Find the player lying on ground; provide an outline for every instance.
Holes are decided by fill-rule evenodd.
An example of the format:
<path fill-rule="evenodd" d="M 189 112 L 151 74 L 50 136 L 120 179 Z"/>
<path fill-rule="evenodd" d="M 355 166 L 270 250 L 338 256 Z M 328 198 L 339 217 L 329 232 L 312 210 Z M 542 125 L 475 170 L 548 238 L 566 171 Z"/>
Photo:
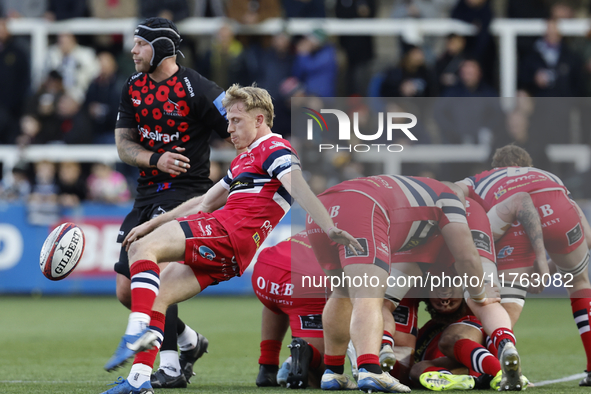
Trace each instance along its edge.
<path fill-rule="evenodd" d="M 532 167 L 533 164 L 528 152 L 512 144 L 496 150 L 492 163 L 493 169 L 465 179 L 456 183 L 467 193 L 486 209 L 496 238 L 500 237 L 508 230 L 512 231 L 513 220 L 506 218 L 502 204 L 518 191 L 530 194 L 534 205 L 543 223 L 543 243 L 551 258 L 563 276 L 560 282 L 570 284 L 567 290 L 571 300 L 572 311 L 584 346 L 587 359 L 587 372 L 591 370 L 591 332 L 589 324 L 589 316 L 591 312 L 591 284 L 588 273 L 589 255 L 589 246 L 586 239 L 589 235 L 589 225 L 577 204 L 570 198 L 570 194 L 560 179 L 551 173 Z M 512 322 L 515 323 L 520 313 L 527 289 L 507 286 L 501 287 L 502 295 L 514 302 L 506 302 L 505 306 L 512 315 Z M 511 262 L 509 267 L 518 274 L 538 274 L 537 278 L 542 278 L 549 273 L 547 265 L 541 263 L 542 259 L 538 250 L 534 249 L 536 257 L 532 269 L 528 269 L 532 261 Z M 582 386 L 591 386 L 591 372 L 579 383 Z M 511 245 L 503 245 L 499 252 L 503 258 L 509 252 Z M 533 276 L 528 278 L 530 283 L 537 281 Z M 532 239 L 532 233 L 527 235 Z"/>
<path fill-rule="evenodd" d="M 106 393 L 144 394 L 153 392 L 149 379 L 157 352 L 162 340 L 165 312 L 169 305 L 191 298 L 210 285 L 242 274 L 249 265 L 257 250 L 290 207 L 292 196 L 309 214 L 331 241 L 344 244 L 353 255 L 363 248 L 350 234 L 337 228 L 326 210 L 311 191 L 302 176 L 297 156 L 286 140 L 271 132 L 273 121 L 273 105 L 269 93 L 262 88 L 233 85 L 227 92 L 223 102 L 229 122 L 228 131 L 237 150 L 249 148 L 233 160 L 227 175 L 201 198 L 191 199 L 168 213 L 159 216 L 132 230 L 123 243 L 129 246 L 132 281 L 132 310 L 126 331 L 117 350 L 104 368 L 110 369 L 123 364 L 137 352 L 129 377 Z M 160 276 L 159 262 L 184 260 L 185 264 L 169 264 Z"/>
<path fill-rule="evenodd" d="M 432 319 L 422 326 L 418 335 L 415 356 L 415 363 L 411 369 L 410 377 L 415 382 L 419 382 L 422 386 L 435 391 L 473 389 L 485 389 L 489 387 L 495 390 L 499 389 L 502 378 L 501 364 L 498 359 L 483 346 L 486 335 L 479 320 L 472 313 L 462 297 L 462 288 L 454 287 L 448 288 L 440 287 L 431 292 L 427 301 L 427 309 Z M 521 380 L 524 389 L 528 384 L 527 379 L 522 375 Z"/>

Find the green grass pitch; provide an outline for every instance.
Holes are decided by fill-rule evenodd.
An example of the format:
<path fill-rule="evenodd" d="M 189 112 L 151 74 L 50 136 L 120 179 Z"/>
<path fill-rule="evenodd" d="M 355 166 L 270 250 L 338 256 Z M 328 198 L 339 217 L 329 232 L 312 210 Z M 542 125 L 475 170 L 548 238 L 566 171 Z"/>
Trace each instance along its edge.
<path fill-rule="evenodd" d="M 0 300 L 0 393 L 44 394 L 61 393 L 102 393 L 119 375 L 128 376 L 129 364 L 121 370 L 110 374 L 101 369 L 116 347 L 126 325 L 127 311 L 112 297 L 44 297 L 40 298 L 3 296 Z M 205 335 L 210 341 L 209 353 L 196 363 L 197 375 L 186 390 L 157 390 L 164 393 L 288 393 L 283 389 L 257 389 L 254 383 L 258 369 L 257 361 L 259 349 L 261 304 L 254 298 L 218 298 L 198 297 L 180 305 L 180 315 L 189 325 Z M 524 373 L 534 382 L 558 379 L 583 372 L 585 368 L 585 356 L 577 330 L 572 318 L 569 300 L 540 299 L 528 301 L 523 315 L 516 329 Z M 579 388 L 577 380 L 530 388 L 527 392 L 554 393 L 591 393 L 591 388 Z M 289 354 L 285 346 L 281 354 L 282 360 Z"/>

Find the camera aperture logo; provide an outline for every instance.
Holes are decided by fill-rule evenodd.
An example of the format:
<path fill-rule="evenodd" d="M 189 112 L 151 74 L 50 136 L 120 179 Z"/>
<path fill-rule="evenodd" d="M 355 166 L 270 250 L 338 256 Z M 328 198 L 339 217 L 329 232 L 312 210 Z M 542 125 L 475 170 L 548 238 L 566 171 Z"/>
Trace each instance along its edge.
<path fill-rule="evenodd" d="M 378 130 L 372 134 L 363 134 L 359 129 L 359 112 L 353 112 L 353 127 L 351 127 L 351 121 L 348 115 L 343 111 L 336 109 L 320 109 L 320 112 L 307 107 L 302 107 L 307 111 L 304 113 L 312 118 L 307 120 L 307 140 L 310 141 L 314 140 L 314 131 L 315 123 L 322 133 L 330 132 L 326 121 L 322 114 L 332 114 L 337 117 L 338 125 L 338 141 L 351 141 L 351 128 L 355 137 L 362 141 L 374 141 L 380 139 L 384 132 L 384 123 L 386 123 L 386 138 L 388 142 L 393 141 L 393 138 L 401 138 L 401 131 L 410 141 L 418 141 L 409 129 L 417 125 L 417 117 L 411 113 L 401 112 L 389 112 L 385 114 L 382 112 L 378 112 Z M 363 153 L 373 151 L 378 151 L 399 152 L 403 151 L 403 145 L 399 144 L 371 143 L 351 144 L 339 144 L 319 143 L 319 152 L 328 151 L 343 151 Z M 397 123 L 405 119 L 410 120 L 410 123 Z"/>

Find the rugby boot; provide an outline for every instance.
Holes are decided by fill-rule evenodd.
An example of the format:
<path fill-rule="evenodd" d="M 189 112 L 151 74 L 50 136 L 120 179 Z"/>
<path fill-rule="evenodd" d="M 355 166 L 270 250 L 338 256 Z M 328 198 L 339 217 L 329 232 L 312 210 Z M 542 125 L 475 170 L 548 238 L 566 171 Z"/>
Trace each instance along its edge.
<path fill-rule="evenodd" d="M 257 387 L 275 387 L 280 385 L 277 382 L 277 378 L 278 366 L 272 365 L 265 365 L 261 364 L 260 366 L 258 375 L 256 379 L 256 383 Z"/>
<path fill-rule="evenodd" d="M 164 369 L 161 368 L 151 375 L 150 380 L 153 389 L 168 388 L 187 388 L 187 382 L 185 377 L 182 373 L 175 377 L 168 375 Z"/>
<path fill-rule="evenodd" d="M 393 369 L 396 362 L 396 358 L 392 348 L 389 344 L 383 344 L 380 351 L 379 355 L 379 359 L 380 365 L 383 371 L 388 372 Z"/>
<path fill-rule="evenodd" d="M 114 387 L 100 394 L 154 394 L 154 391 L 150 384 L 150 382 L 146 382 L 138 388 L 134 388 L 127 380 L 120 377 L 114 384 L 113 382 Z"/>
<path fill-rule="evenodd" d="M 191 377 L 195 375 L 193 368 L 194 364 L 198 359 L 202 357 L 204 353 L 208 353 L 208 347 L 209 341 L 202 335 L 197 332 L 197 343 L 194 349 L 185 351 L 181 351 L 180 354 L 179 361 L 181 369 L 181 373 L 184 374 L 187 383 L 191 383 L 190 381 Z"/>
<path fill-rule="evenodd" d="M 119 345 L 114 354 L 105 365 L 104 369 L 110 372 L 122 366 L 132 357 L 137 353 L 141 351 L 148 350 L 154 347 L 154 343 L 157 339 L 157 335 L 147 328 L 140 333 L 135 335 L 124 335 L 121 340 Z"/>
<path fill-rule="evenodd" d="M 499 371 L 495 377 L 490 381 L 490 388 L 494 390 L 500 391 L 500 383 L 502 379 L 502 371 Z M 533 383 L 532 385 L 527 378 L 523 375 L 521 375 L 521 383 L 522 389 L 520 390 L 524 390 L 529 386 L 533 387 Z M 475 387 L 480 389 L 484 389 L 487 387 Z M 487 375 L 485 376 L 489 376 L 491 375 Z M 485 375 L 480 375 L 483 376 Z"/>
<path fill-rule="evenodd" d="M 384 372 L 380 374 L 376 374 L 369 372 L 363 368 L 359 369 L 358 383 L 358 387 L 361 391 L 369 393 L 375 392 L 398 393 L 410 393 L 411 389 L 397 380 L 388 373 Z"/>
<path fill-rule="evenodd" d="M 475 384 L 474 377 L 467 375 L 455 375 L 433 371 L 427 372 L 420 375 L 420 381 L 423 386 L 428 389 L 434 391 L 459 390 L 468 390 L 474 388 Z"/>
<path fill-rule="evenodd" d="M 357 381 L 359 372 L 358 373 L 357 362 L 357 356 L 356 351 L 352 342 L 353 341 L 349 341 L 349 342 L 346 354 L 349 359 L 351 367 L 351 371 L 354 379 Z"/>
<path fill-rule="evenodd" d="M 277 374 L 277 383 L 282 387 L 286 387 L 287 383 L 287 378 L 291 370 L 291 357 L 290 355 L 282 365 Z"/>
<path fill-rule="evenodd" d="M 358 388 L 357 384 L 346 375 L 344 374 L 337 374 L 333 372 L 329 369 L 326 369 L 321 379 L 321 390 L 333 390 L 337 391 L 344 390 L 354 390 Z"/>
<path fill-rule="evenodd" d="M 519 354 L 513 343 L 509 342 L 504 347 L 500 358 L 500 362 L 502 371 L 502 377 L 499 386 L 499 391 L 520 391 L 526 388 L 523 386 Z"/>
<path fill-rule="evenodd" d="M 586 371 L 584 372 L 588 375 L 582 379 L 579 383 L 579 386 L 591 386 L 591 372 Z"/>
<path fill-rule="evenodd" d="M 293 389 L 302 388 L 306 388 L 308 385 L 308 377 L 309 373 L 308 370 L 313 354 L 312 350 L 306 341 L 300 338 L 295 338 L 289 346 L 292 360 L 291 365 L 291 370 L 287 378 L 286 386 Z"/>

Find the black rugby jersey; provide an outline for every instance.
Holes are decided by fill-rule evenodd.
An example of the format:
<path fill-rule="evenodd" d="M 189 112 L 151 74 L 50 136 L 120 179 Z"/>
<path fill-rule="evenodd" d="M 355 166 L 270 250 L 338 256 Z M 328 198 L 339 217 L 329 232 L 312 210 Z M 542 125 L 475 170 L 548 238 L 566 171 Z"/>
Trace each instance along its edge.
<path fill-rule="evenodd" d="M 206 192 L 212 185 L 209 175 L 210 148 L 208 142 L 211 132 L 215 131 L 221 138 L 229 137 L 227 130 L 226 110 L 222 107 L 222 100 L 225 96 L 224 90 L 192 69 L 179 66 L 179 70 L 171 77 L 158 83 L 154 82 L 146 73 L 136 73 L 129 78 L 122 91 L 116 128 L 137 128 L 141 145 L 148 150 L 161 153 L 172 151 L 177 147 L 185 148 L 185 152 L 177 152 L 189 158 L 191 167 L 188 172 L 177 176 L 166 173 L 155 168 L 140 168 L 137 192 L 136 207 L 155 203 L 164 199 L 185 199 Z"/>

